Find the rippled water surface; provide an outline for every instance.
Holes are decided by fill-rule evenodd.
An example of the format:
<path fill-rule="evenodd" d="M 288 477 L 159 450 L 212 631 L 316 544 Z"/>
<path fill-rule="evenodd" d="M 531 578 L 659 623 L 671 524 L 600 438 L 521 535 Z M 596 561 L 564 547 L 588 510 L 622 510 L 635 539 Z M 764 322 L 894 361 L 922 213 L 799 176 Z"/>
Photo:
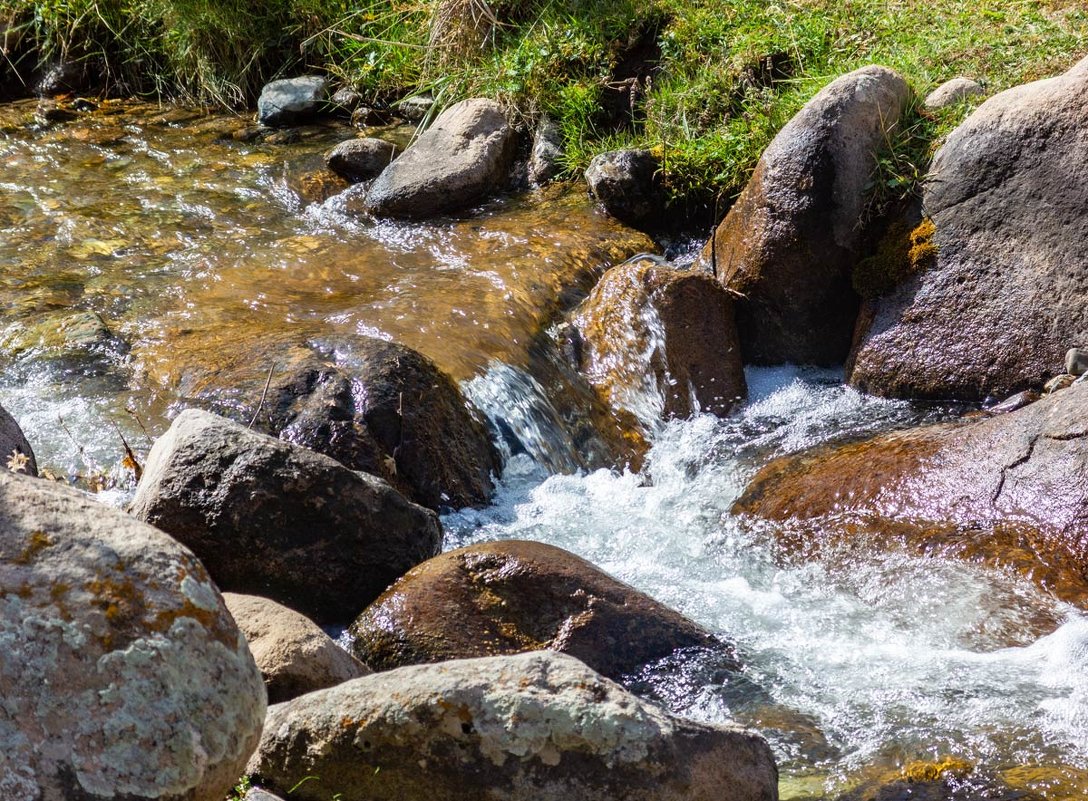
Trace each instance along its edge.
<path fill-rule="evenodd" d="M 314 349 L 350 368 L 353 343 L 361 334 L 394 338 L 433 357 L 492 418 L 502 418 L 540 459 L 513 458 L 493 506 L 446 516 L 450 546 L 514 536 L 551 542 L 574 551 L 735 642 L 746 668 L 738 676 L 698 655 L 683 656 L 628 679 L 630 685 L 685 714 L 708 720 L 738 719 L 767 733 L 780 759 L 784 798 L 832 798 L 857 784 L 894 774 L 912 761 L 963 760 L 963 798 L 1088 799 L 1088 618 L 1011 575 L 974 565 L 901 554 L 828 553 L 815 562 L 793 559 L 776 544 L 775 531 L 737 521 L 728 511 L 755 470 L 775 455 L 944 417 L 949 412 L 872 399 L 844 387 L 838 374 L 784 369 L 749 371 L 751 401 L 728 421 L 702 417 L 661 427 L 642 473 L 579 470 L 578 445 L 567 431 L 546 358 L 551 323 L 609 266 L 651 246 L 646 239 L 599 216 L 577 192 L 555 191 L 494 203 L 462 218 L 423 224 L 378 223 L 355 214 L 351 193 L 326 200 L 312 177 L 324 148 L 353 133 L 337 125 L 304 131 L 299 141 L 283 144 L 234 136 L 248 121 L 138 105 L 112 105 L 56 128 L 32 124 L 33 104 L 0 109 L 0 402 L 20 420 L 42 463 L 58 474 L 106 474 L 120 498 L 131 483 L 120 468 L 122 435 L 142 455 L 175 410 L 189 403 L 240 403 L 259 394 L 268 371 L 298 346 Z"/>

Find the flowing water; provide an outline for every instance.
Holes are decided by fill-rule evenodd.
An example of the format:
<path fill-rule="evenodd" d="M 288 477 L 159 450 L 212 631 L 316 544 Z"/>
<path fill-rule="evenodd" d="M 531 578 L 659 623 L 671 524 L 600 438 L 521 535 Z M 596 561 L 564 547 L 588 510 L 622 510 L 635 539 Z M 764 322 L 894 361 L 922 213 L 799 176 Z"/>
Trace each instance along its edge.
<path fill-rule="evenodd" d="M 770 458 L 816 445 L 944 418 L 950 411 L 870 398 L 843 386 L 840 374 L 784 368 L 749 371 L 750 401 L 728 421 L 702 416 L 657 427 L 640 473 L 586 469 L 585 438 L 571 432 L 569 409 L 584 401 L 564 372 L 548 331 L 605 268 L 651 246 L 646 239 L 597 215 L 577 192 L 556 191 L 492 203 L 463 218 L 424 224 L 378 223 L 354 213 L 352 194 L 310 200 L 321 150 L 352 133 L 336 125 L 304 131 L 298 142 L 245 141 L 246 121 L 136 104 L 111 104 L 57 128 L 32 123 L 33 105 L 17 104 L 0 109 L 0 402 L 20 420 L 44 467 L 102 488 L 106 501 L 121 502 L 133 483 L 121 465 L 122 436 L 141 457 L 175 411 L 191 403 L 243 406 L 296 347 L 317 350 L 349 368 L 359 335 L 395 338 L 435 359 L 524 453 L 511 457 L 493 506 L 446 515 L 449 547 L 498 538 L 533 538 L 568 548 L 696 620 L 734 644 L 745 668 L 738 674 L 700 653 L 680 654 L 627 679 L 629 686 L 684 714 L 709 721 L 738 720 L 766 732 L 780 760 L 783 798 L 832 798 L 857 785 L 882 779 L 919 760 L 958 766 L 948 792 L 961 799 L 1088 799 L 1088 616 L 1047 596 L 1021 578 L 981 566 L 901 554 L 830 553 L 813 562 L 784 558 L 769 528 L 740 524 L 728 511 L 756 469 Z"/>

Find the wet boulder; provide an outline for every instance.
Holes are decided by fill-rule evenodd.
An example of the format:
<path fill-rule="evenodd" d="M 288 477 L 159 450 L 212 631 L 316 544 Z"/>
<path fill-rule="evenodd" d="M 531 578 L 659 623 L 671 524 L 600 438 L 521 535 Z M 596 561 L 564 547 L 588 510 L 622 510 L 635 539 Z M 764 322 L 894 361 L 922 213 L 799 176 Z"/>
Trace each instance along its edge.
<path fill-rule="evenodd" d="M 238 424 L 199 410 L 184 410 L 151 450 L 131 508 L 132 514 L 172 535 L 195 551 L 219 586 L 226 590 L 271 598 L 323 623 L 348 621 L 405 571 L 441 550 L 442 532 L 435 514 L 412 503 L 379 478 L 351 470 L 328 457 L 249 430 Z"/>
<path fill-rule="evenodd" d="M 663 209 L 663 200 L 657 175 L 660 165 L 656 156 L 646 150 L 625 149 L 600 154 L 591 161 L 584 174 L 591 195 L 612 217 L 635 227 L 645 227 L 652 224 Z"/>
<path fill-rule="evenodd" d="M 154 528 L 96 502 L 73 489 L 0 471 L 0 699 L 0 786 L 6 799 L 44 799 L 183 801 L 223 798 L 237 779 L 258 742 L 267 704 L 260 674 L 245 642 L 202 565 L 189 550 Z"/>
<path fill-rule="evenodd" d="M 224 602 L 245 637 L 266 685 L 269 703 L 281 703 L 308 692 L 329 687 L 369 674 L 370 670 L 339 646 L 317 625 L 304 616 L 269 599 L 232 593 L 223 593 Z"/>
<path fill-rule="evenodd" d="M 445 110 L 419 138 L 377 178 L 367 193 L 365 204 L 367 211 L 380 217 L 422 218 L 466 208 L 496 190 L 505 182 L 516 144 L 516 136 L 501 107 L 491 100 L 477 98 L 463 101 Z"/>
<path fill-rule="evenodd" d="M 17 422 L 4 408 L 0 406 L 0 472 L 5 471 L 24 474 L 30 476 L 37 476 L 37 467 L 35 458 L 30 445 Z"/>
<path fill-rule="evenodd" d="M 746 363 L 766 364 L 791 363 L 838 364 L 845 360 L 860 300 L 851 286 L 851 270 L 861 254 L 861 221 L 876 160 L 912 94 L 905 80 L 891 69 L 869 65 L 839 78 L 820 91 L 777 135 L 762 156 L 749 183 L 705 247 L 699 261 L 742 298 L 737 302 L 737 323 Z"/>
<path fill-rule="evenodd" d="M 1061 370 L 1068 345 L 1088 341 L 1088 304 L 1083 301 L 1088 281 L 1088 184 L 1068 178 L 1088 170 L 1088 62 L 1086 58 L 1064 75 L 1014 88 L 990 98 L 951 134 L 935 156 L 922 200 L 934 226 L 935 260 L 931 267 L 873 303 L 859 324 L 849 381 L 867 391 L 884 396 L 978 401 L 1040 386 Z"/>
<path fill-rule="evenodd" d="M 818 546 L 822 539 L 847 536 L 870 548 L 903 545 L 912 550 L 1001 565 L 1024 574 L 1059 597 L 1083 604 L 1088 602 L 1088 383 L 1049 395 L 1029 405 L 1001 415 L 899 431 L 850 445 L 824 448 L 775 460 L 759 471 L 732 510 L 772 520 L 795 523 L 794 532 L 804 540 L 803 547 Z"/>
<path fill-rule="evenodd" d="M 939 110 L 962 103 L 971 98 L 979 96 L 985 93 L 983 86 L 976 81 L 963 77 L 956 77 L 942 84 L 925 97 L 922 105 L 929 110 Z"/>
<path fill-rule="evenodd" d="M 605 676 L 616 679 L 685 647 L 724 648 L 720 642 L 696 624 L 644 594 L 610 576 L 576 555 L 554 546 L 528 541 L 503 541 L 476 545 L 445 553 L 414 568 L 369 606 L 351 626 L 356 656 L 376 670 L 462 658 L 510 654 L 546 649 L 571 654 Z"/>
<path fill-rule="evenodd" d="M 369 180 L 380 174 L 393 160 L 398 152 L 396 146 L 384 140 L 375 138 L 356 138 L 341 142 L 326 154 L 326 163 L 331 170 L 350 181 L 357 182 Z"/>
<path fill-rule="evenodd" d="M 520 655 L 454 661 L 378 673 L 271 708 L 259 748 L 248 768 L 263 785 L 305 801 L 324 801 L 339 792 L 344 801 L 478 801 L 487 797 L 513 801 L 567 798 L 583 801 L 776 801 L 778 773 L 767 742 L 757 734 L 732 725 L 698 723 L 678 718 L 634 696 L 571 657 L 551 651 Z"/>
<path fill-rule="evenodd" d="M 285 126 L 305 121 L 327 110 L 328 80 L 320 76 L 301 76 L 272 81 L 263 87 L 258 102 L 257 120 L 261 124 L 271 126 Z"/>
<path fill-rule="evenodd" d="M 487 503 L 493 490 L 492 478 L 501 472 L 502 462 L 488 431 L 452 380 L 431 361 L 416 351 L 396 343 L 370 338 L 355 342 L 357 363 L 350 368 L 350 375 L 360 388 L 359 415 L 369 434 L 379 447 L 382 461 L 391 475 L 391 481 L 416 502 L 433 509 L 478 506 Z"/>
<path fill-rule="evenodd" d="M 640 417 L 688 417 L 701 411 L 725 416 L 747 393 L 733 311 L 734 298 L 711 275 L 695 270 L 682 270 L 658 259 L 648 257 L 623 263 L 607 272 L 571 319 L 580 336 L 580 365 L 604 400 L 613 408 L 626 410 Z"/>

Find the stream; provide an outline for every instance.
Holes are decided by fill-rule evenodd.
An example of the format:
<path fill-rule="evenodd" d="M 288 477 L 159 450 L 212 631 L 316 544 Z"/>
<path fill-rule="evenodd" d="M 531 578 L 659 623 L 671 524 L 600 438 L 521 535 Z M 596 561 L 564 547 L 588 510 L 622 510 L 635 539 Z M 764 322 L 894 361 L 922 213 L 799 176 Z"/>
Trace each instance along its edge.
<path fill-rule="evenodd" d="M 492 506 L 445 514 L 448 548 L 505 537 L 538 540 L 570 549 L 732 642 L 745 668 L 730 673 L 702 654 L 680 654 L 627 679 L 628 686 L 681 714 L 706 721 L 737 720 L 765 732 L 779 760 L 782 799 L 832 799 L 919 761 L 964 764 L 954 784 L 956 799 L 1088 799 L 1088 616 L 1011 573 L 942 558 L 843 551 L 807 561 L 781 554 L 772 531 L 735 520 L 728 510 L 758 468 L 776 455 L 953 417 L 960 410 L 870 398 L 842 384 L 842 372 L 791 367 L 748 369 L 749 402 L 727 420 L 706 415 L 656 426 L 640 472 L 601 469 L 564 425 L 579 402 L 567 392 L 557 348 L 547 346 L 549 326 L 610 266 L 653 246 L 648 239 L 598 214 L 578 190 L 556 188 L 487 204 L 468 217 L 417 224 L 376 222 L 353 212 L 352 191 L 328 199 L 313 183 L 324 149 L 354 133 L 338 123 L 303 129 L 295 142 L 246 139 L 247 120 L 140 103 L 109 103 L 56 127 L 34 122 L 34 102 L 0 106 L 0 403 L 19 421 L 45 470 L 96 490 L 106 503 L 124 504 L 135 483 L 123 460 L 123 439 L 141 459 L 178 410 L 193 404 L 240 410 L 293 348 L 312 347 L 350 369 L 353 336 L 397 339 L 435 360 L 493 420 L 512 431 L 522 452 L 510 457 Z M 411 130 L 382 132 L 403 142 Z"/>

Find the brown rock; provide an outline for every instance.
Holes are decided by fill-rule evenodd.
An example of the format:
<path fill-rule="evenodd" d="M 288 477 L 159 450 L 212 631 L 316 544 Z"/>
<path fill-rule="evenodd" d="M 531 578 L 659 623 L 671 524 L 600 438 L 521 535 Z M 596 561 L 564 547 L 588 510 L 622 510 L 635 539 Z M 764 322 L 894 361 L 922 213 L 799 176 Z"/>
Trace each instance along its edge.
<path fill-rule="evenodd" d="M 910 97 L 910 88 L 900 75 L 884 67 L 868 66 L 841 77 L 823 89 L 781 130 L 761 158 L 748 185 L 704 249 L 699 261 L 729 288 L 745 296 L 737 305 L 737 322 L 746 363 L 769 364 L 786 362 L 840 364 L 848 353 L 859 300 L 851 287 L 851 270 L 858 258 L 863 210 L 877 156 Z"/>
<path fill-rule="evenodd" d="M 325 155 L 326 162 L 330 169 L 349 181 L 356 182 L 372 179 L 381 173 L 394 159 L 398 151 L 397 147 L 390 142 L 375 138 L 356 138 L 341 142 Z"/>
<path fill-rule="evenodd" d="M 947 140 L 935 157 L 922 201 L 935 226 L 936 263 L 876 302 L 859 324 L 849 381 L 866 391 L 885 396 L 978 401 L 1039 387 L 1061 370 L 1068 345 L 1088 341 L 1088 304 L 1083 301 L 1088 282 L 1088 184 L 1068 178 L 1088 170 L 1088 58 L 1062 76 L 1007 90 L 986 101 Z"/>
<path fill-rule="evenodd" d="M 476 545 L 443 554 L 414 568 L 363 612 L 351 627 L 355 654 L 375 670 L 461 658 L 509 654 L 545 649 L 571 654 L 604 675 L 617 678 L 683 647 L 723 647 L 713 636 L 678 613 L 600 571 L 590 563 L 560 548 L 535 542 L 507 541 Z"/>
<path fill-rule="evenodd" d="M 817 544 L 820 537 L 844 536 L 859 539 L 876 548 L 903 544 L 910 548 L 1007 566 L 1028 576 L 1060 598 L 1083 604 L 1088 600 L 1088 385 L 1078 385 L 1006 414 L 964 422 L 936 425 L 892 433 L 843 447 L 825 448 L 776 460 L 760 470 L 732 510 L 778 521 L 801 520 L 798 532 L 805 546 Z"/>
<path fill-rule="evenodd" d="M 370 673 L 369 669 L 340 647 L 314 623 L 304 616 L 266 598 L 224 592 L 224 602 L 244 635 L 265 683 L 270 704 L 285 702 L 305 693 L 327 688 Z"/>
<path fill-rule="evenodd" d="M 606 404 L 639 415 L 648 398 L 652 400 L 659 417 L 687 417 L 700 411 L 725 416 L 747 393 L 733 313 L 733 298 L 711 275 L 692 270 L 684 271 L 646 258 L 625 263 L 608 271 L 571 320 L 581 334 L 583 368 Z"/>

